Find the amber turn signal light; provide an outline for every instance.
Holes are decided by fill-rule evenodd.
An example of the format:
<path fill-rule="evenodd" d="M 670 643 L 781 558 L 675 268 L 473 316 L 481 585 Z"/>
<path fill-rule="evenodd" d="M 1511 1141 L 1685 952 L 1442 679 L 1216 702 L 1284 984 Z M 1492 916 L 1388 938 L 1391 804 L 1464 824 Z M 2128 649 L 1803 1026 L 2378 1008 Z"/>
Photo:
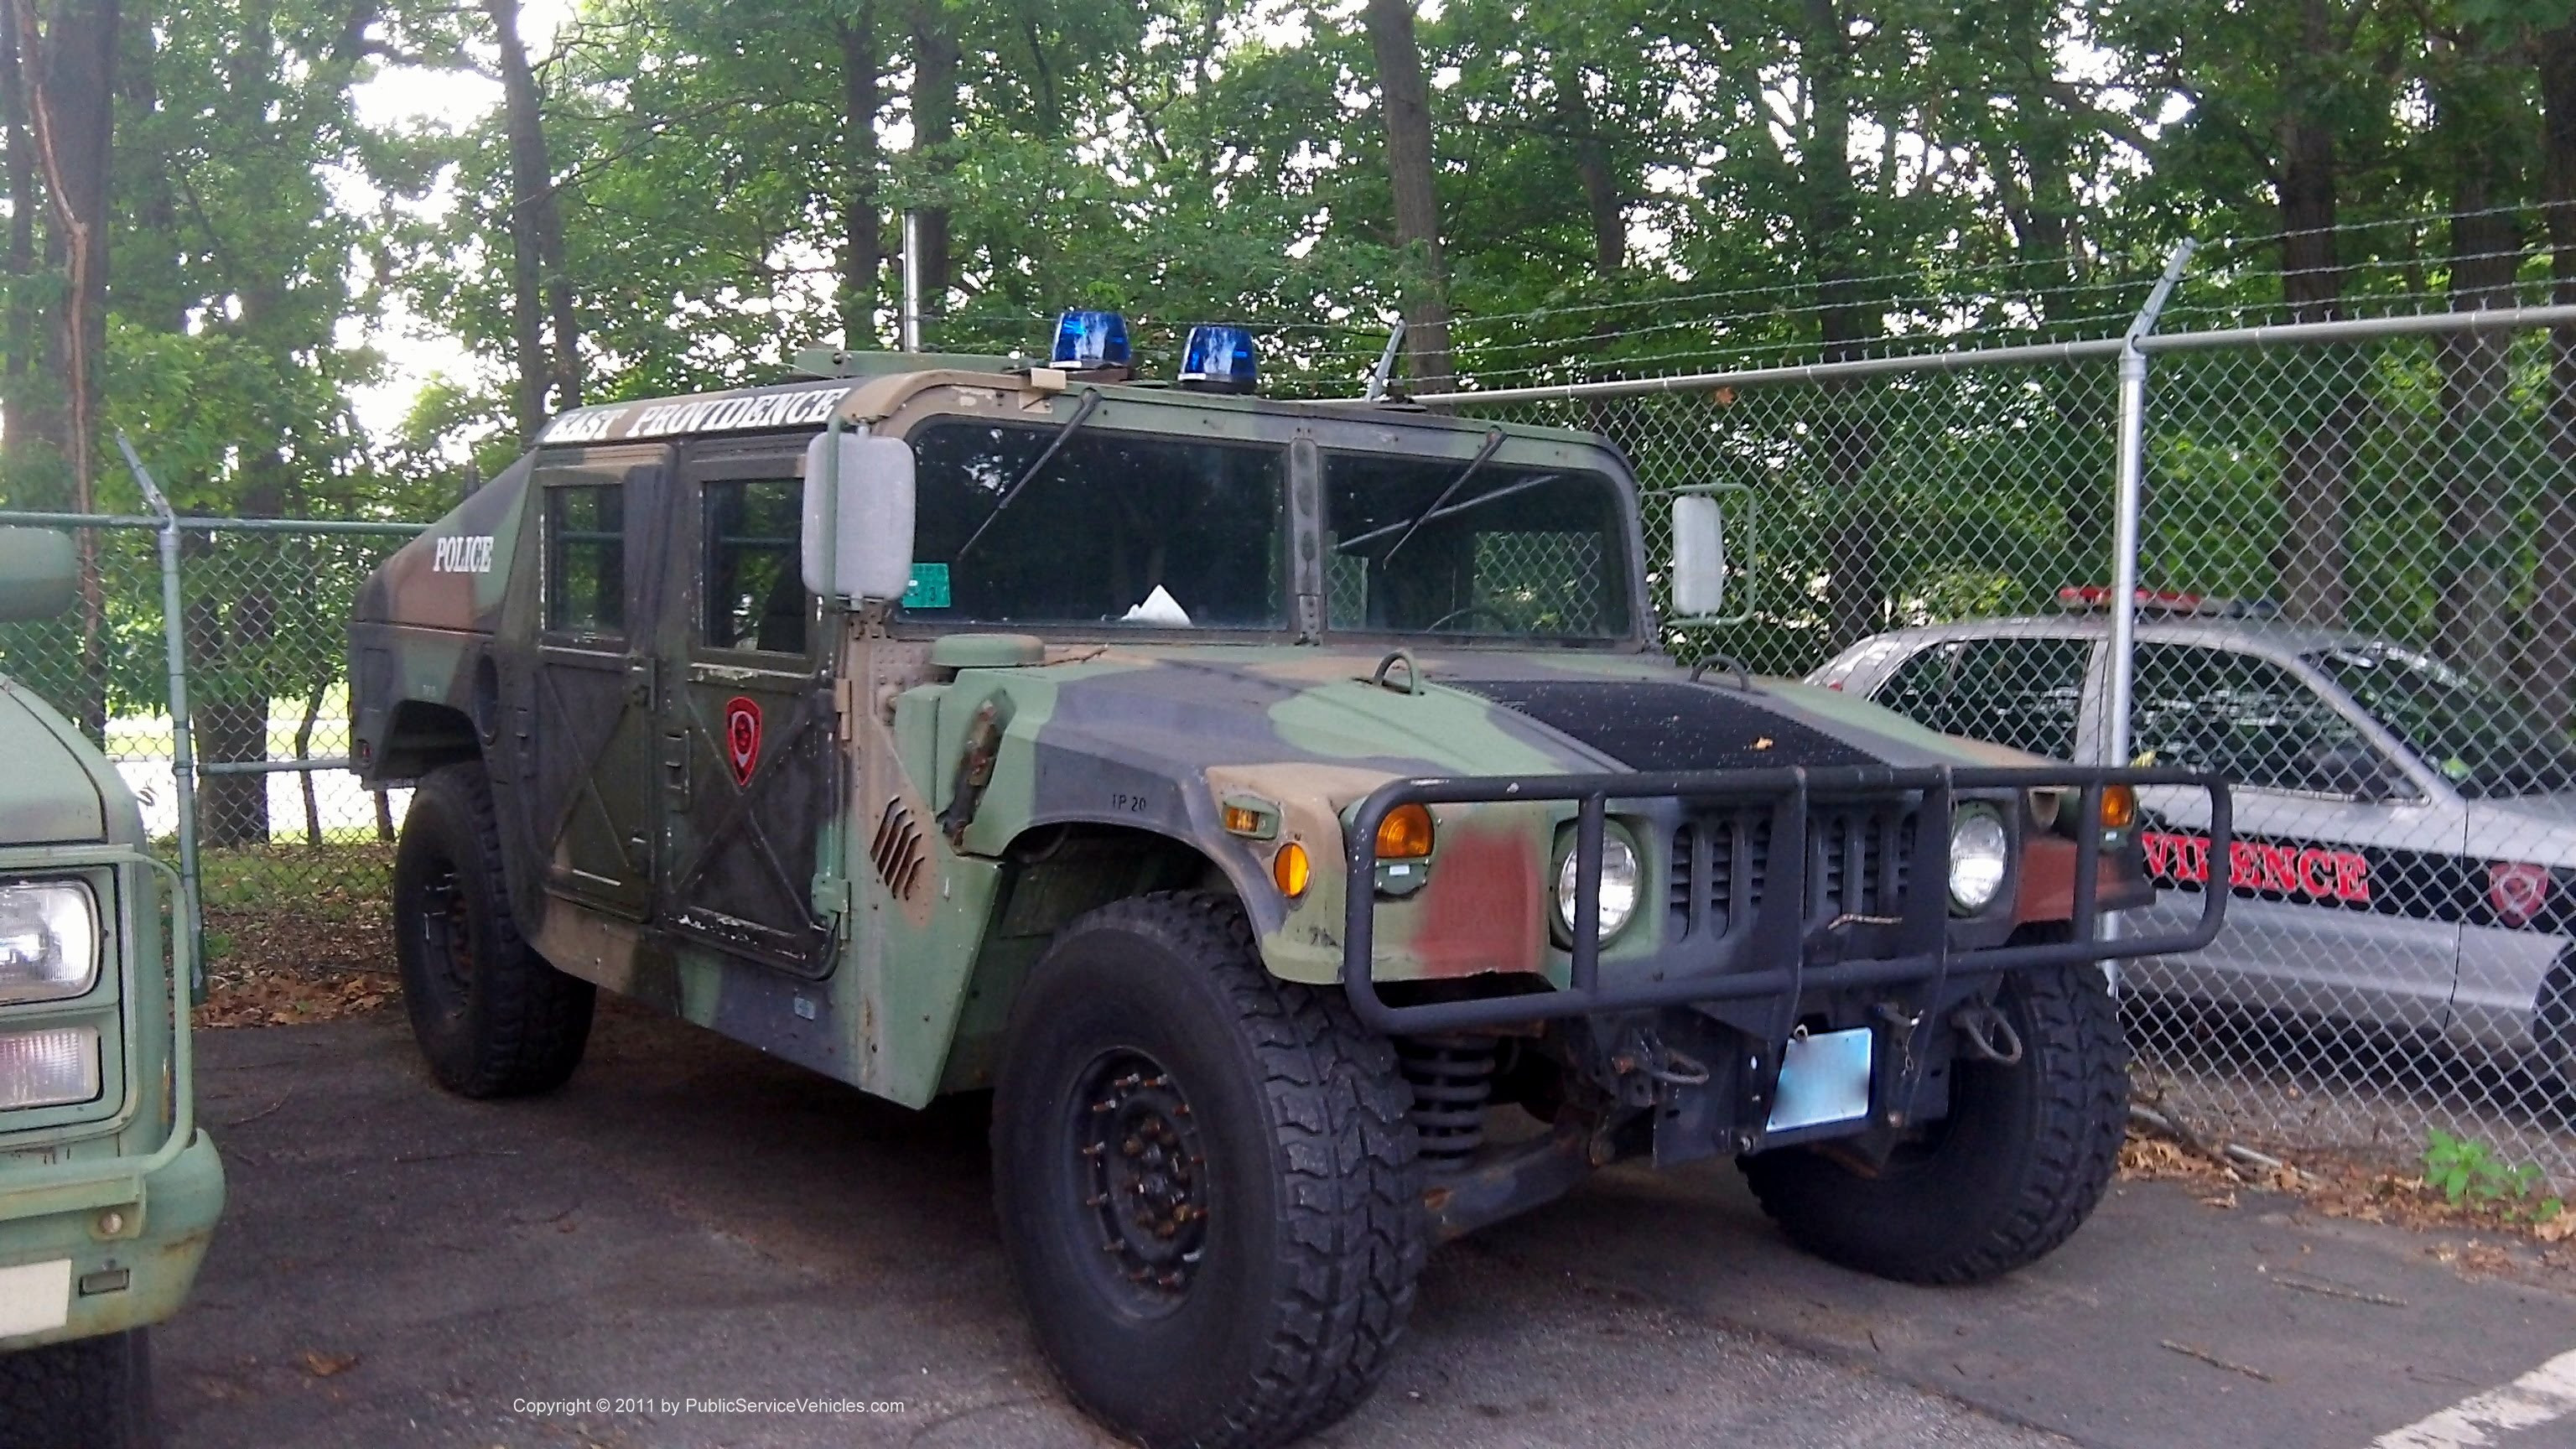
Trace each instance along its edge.
<path fill-rule="evenodd" d="M 2103 828 L 2110 830 L 2124 830 L 2133 825 L 2137 817 L 2137 798 L 2134 788 L 2127 785 L 2113 784 L 2105 787 L 2101 798 L 2100 821 Z"/>
<path fill-rule="evenodd" d="M 1379 860 L 1406 860 L 1427 858 L 1433 851 L 1433 820 L 1426 806 L 1416 802 L 1398 806 L 1383 817 L 1376 832 L 1375 853 Z"/>
<path fill-rule="evenodd" d="M 1291 841 L 1280 848 L 1273 860 L 1274 881 L 1285 896 L 1290 899 L 1300 898 L 1310 884 L 1311 866 L 1307 852 L 1301 844 Z"/>

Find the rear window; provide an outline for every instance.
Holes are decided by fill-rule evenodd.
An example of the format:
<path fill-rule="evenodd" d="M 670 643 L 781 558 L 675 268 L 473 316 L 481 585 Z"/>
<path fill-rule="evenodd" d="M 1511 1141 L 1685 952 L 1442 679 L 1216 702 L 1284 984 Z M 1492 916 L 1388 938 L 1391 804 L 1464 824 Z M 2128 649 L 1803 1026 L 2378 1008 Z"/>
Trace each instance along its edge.
<path fill-rule="evenodd" d="M 622 489 L 616 485 L 557 485 L 545 489 L 545 538 L 544 617 L 548 630 L 584 634 L 619 634 L 624 628 L 623 526 Z"/>
<path fill-rule="evenodd" d="M 1876 702 L 1942 733 L 1989 741 L 2054 759 L 2071 759 L 2075 753 L 2084 680 L 2093 646 L 2087 640 L 2044 637 L 2004 637 L 1950 641 L 1928 647 L 1898 667 L 1874 697 Z"/>

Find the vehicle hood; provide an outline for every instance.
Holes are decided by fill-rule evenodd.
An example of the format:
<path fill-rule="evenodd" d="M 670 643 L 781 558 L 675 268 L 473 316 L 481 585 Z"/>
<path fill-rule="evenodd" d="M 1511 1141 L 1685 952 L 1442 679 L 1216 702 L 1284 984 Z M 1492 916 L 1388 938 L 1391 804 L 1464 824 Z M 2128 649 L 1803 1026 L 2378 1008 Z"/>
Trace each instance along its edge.
<path fill-rule="evenodd" d="M 112 800 L 126 816 L 135 812 L 130 796 L 114 778 L 103 758 L 56 712 L 15 681 L 0 679 L 0 759 L 9 763 L 0 776 L 0 850 L 29 845 L 97 842 L 106 839 Z"/>
<path fill-rule="evenodd" d="M 1391 660 L 1377 683 L 1381 652 L 1306 648 L 1110 648 L 1082 662 L 1030 671 L 1050 677 L 1052 700 L 1041 738 L 1048 746 L 1108 754 L 1171 771 L 1222 765 L 1296 762 L 1350 766 L 1397 775 L 1472 775 L 1888 765 L 2014 765 L 2039 763 L 2017 752 L 1935 734 L 1874 705 L 1794 683 L 1711 672 L 1697 682 L 1667 661 L 1654 657 L 1460 652 Z"/>

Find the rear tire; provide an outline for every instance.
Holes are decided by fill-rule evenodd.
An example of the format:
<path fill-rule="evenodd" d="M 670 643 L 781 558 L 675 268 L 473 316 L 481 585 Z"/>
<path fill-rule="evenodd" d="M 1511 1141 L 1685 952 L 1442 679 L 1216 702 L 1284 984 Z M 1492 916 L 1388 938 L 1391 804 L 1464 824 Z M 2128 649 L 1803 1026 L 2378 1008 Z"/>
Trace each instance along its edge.
<path fill-rule="evenodd" d="M 433 1076 L 445 1089 L 471 1099 L 544 1093 L 562 1085 L 581 1062 L 596 1003 L 592 984 L 553 969 L 523 938 L 512 914 L 488 782 L 479 762 L 444 766 L 422 780 L 411 802 L 395 855 L 393 890 L 397 953 L 410 1023 Z"/>
<path fill-rule="evenodd" d="M 147 1331 L 138 1329 L 0 1355 L 0 1449 L 146 1449 L 156 1442 Z"/>
<path fill-rule="evenodd" d="M 1006 1251 L 1040 1343 L 1073 1400 L 1117 1433 L 1146 1446 L 1271 1446 L 1301 1437 L 1348 1413 L 1374 1386 L 1405 1323 L 1426 1249 L 1407 1091 L 1388 1041 L 1364 1032 L 1336 992 L 1277 982 L 1263 970 L 1238 905 L 1204 894 L 1160 894 L 1112 904 L 1070 923 L 1032 971 L 1016 1002 L 996 1086 L 992 1135 L 997 1201 Z"/>
<path fill-rule="evenodd" d="M 2533 1032 L 2542 1095 L 2541 1110 L 2552 1118 L 2542 1124 L 2550 1130 L 2564 1130 L 2576 1125 L 2576 961 L 2563 952 L 2547 977 L 2536 999 Z"/>
<path fill-rule="evenodd" d="M 1812 1150 L 1793 1148 L 1742 1158 L 1739 1164 L 1763 1209 L 1798 1246 L 1830 1261 L 1894 1280 L 1934 1284 L 1970 1283 L 2008 1273 L 2055 1250 L 2091 1215 L 2115 1170 L 2128 1109 L 2127 1051 L 2113 1003 L 2097 967 L 2081 966 L 2005 977 L 1996 1003 L 2023 1041 L 2022 1061 L 2013 1066 L 1962 1059 L 1954 1066 L 1951 1111 L 1872 1176 Z"/>

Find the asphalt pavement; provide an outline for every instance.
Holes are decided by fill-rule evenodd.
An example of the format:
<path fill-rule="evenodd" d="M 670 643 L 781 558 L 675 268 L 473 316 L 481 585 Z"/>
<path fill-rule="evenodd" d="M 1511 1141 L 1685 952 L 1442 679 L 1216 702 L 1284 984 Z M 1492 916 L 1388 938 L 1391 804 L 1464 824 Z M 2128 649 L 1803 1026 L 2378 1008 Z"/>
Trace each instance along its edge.
<path fill-rule="evenodd" d="M 154 1342 L 170 1449 L 342 1449 L 345 1445 L 627 1446 L 1089 1445 L 1113 1443 L 1063 1403 L 1023 1327 L 996 1241 L 981 1120 L 969 1107 L 906 1112 L 683 1024 L 612 1008 L 572 1086 L 541 1101 L 477 1105 L 439 1094 L 417 1065 L 398 1012 L 328 1025 L 208 1033 L 201 1038 L 201 1113 L 228 1158 L 232 1198 L 194 1299 Z M 2538 1274 L 2472 1275 L 2444 1256 L 2459 1240 L 2321 1219 L 2252 1193 L 2221 1211 L 2177 1183 L 2123 1184 L 2066 1250 L 2002 1283 L 1969 1290 L 1912 1290 L 1829 1268 L 1787 1248 L 1723 1164 L 1665 1175 L 1620 1168 L 1560 1203 L 1435 1252 L 1408 1340 L 1377 1397 L 1318 1444 L 1368 1445 L 2091 1446 L 2271 1445 L 2286 1449 L 2565 1449 L 2575 1438 L 2576 1351 L 2576 1287 Z"/>

